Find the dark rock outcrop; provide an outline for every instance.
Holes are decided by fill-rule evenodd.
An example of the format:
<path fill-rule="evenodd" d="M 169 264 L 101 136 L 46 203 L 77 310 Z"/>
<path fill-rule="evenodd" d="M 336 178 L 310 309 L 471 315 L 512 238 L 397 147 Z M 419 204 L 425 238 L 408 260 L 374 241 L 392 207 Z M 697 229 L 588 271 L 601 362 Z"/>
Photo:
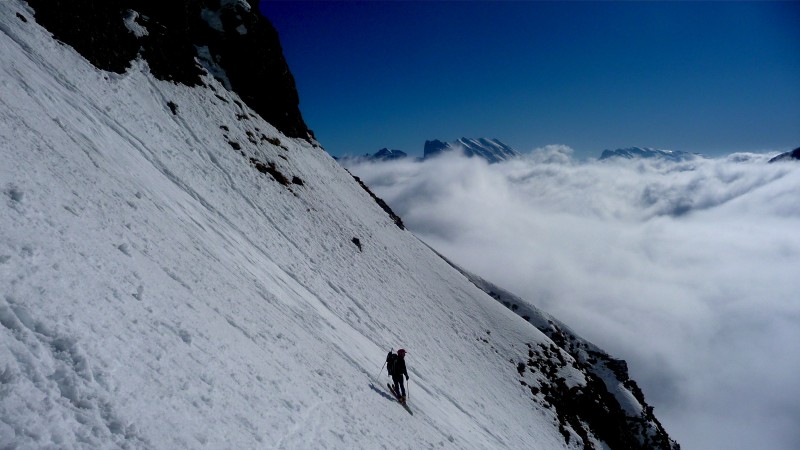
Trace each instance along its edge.
<path fill-rule="evenodd" d="M 440 154 L 445 151 L 449 148 L 448 144 L 437 139 L 432 140 L 427 140 L 424 145 L 423 158 L 428 158 L 433 157 Z"/>
<path fill-rule="evenodd" d="M 385 201 L 373 193 L 363 182 L 360 178 L 356 176 L 351 174 L 354 179 L 370 196 L 386 213 L 392 220 L 399 229 L 404 230 L 406 229 L 402 220 L 388 205 Z"/>
<path fill-rule="evenodd" d="M 46 28 L 59 40 L 71 46 L 95 66 L 101 69 L 122 74 L 138 53 L 137 37 L 127 29 L 123 20 L 121 1 L 61 0 L 28 0 L 28 4 L 35 9 L 35 18 L 38 23 Z"/>
<path fill-rule="evenodd" d="M 236 92 L 251 108 L 287 136 L 313 140 L 313 134 L 306 125 L 299 110 L 299 100 L 294 79 L 283 56 L 277 32 L 270 22 L 259 13 L 258 0 L 175 0 L 160 2 L 141 0 L 27 0 L 34 10 L 37 22 L 49 30 L 56 38 L 72 47 L 98 68 L 117 73 L 124 73 L 139 54 L 148 64 L 153 75 L 159 79 L 194 86 L 202 83 L 202 76 L 206 70 L 218 79 L 229 89 Z"/>
<path fill-rule="evenodd" d="M 796 161 L 800 160 L 800 146 L 792 151 L 783 153 L 769 160 L 768 163 L 771 163 L 783 161 Z"/>
<path fill-rule="evenodd" d="M 525 347 L 518 353 L 510 356 L 509 360 L 519 377 L 517 382 L 526 388 L 533 405 L 553 410 L 556 414 L 560 430 L 568 446 L 573 439 L 581 441 L 582 447 L 587 450 L 602 448 L 648 450 L 680 450 L 680 445 L 671 438 L 654 414 L 654 408 L 647 404 L 643 393 L 635 381 L 630 378 L 626 361 L 612 357 L 602 350 L 579 336 L 567 326 L 515 295 L 465 270 L 442 256 L 444 260 L 467 277 L 477 287 L 524 319 L 548 337 L 552 343 L 524 343 Z M 586 382 L 567 381 L 565 375 L 578 372 L 582 375 Z M 603 442 L 606 447 L 599 447 L 594 444 L 596 440 Z M 481 337 L 483 343 L 490 342 Z"/>
<path fill-rule="evenodd" d="M 369 156 L 370 159 L 375 160 L 384 161 L 388 161 L 406 158 L 408 156 L 405 152 L 398 150 L 391 150 L 387 148 L 383 148 L 374 154 Z"/>

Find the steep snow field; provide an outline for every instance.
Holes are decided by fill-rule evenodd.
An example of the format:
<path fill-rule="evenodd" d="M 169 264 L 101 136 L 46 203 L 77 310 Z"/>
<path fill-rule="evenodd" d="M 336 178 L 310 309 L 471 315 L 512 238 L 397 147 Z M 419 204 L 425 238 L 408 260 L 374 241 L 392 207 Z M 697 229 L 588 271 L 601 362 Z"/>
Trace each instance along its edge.
<path fill-rule="evenodd" d="M 578 448 L 576 439 L 567 447 L 554 412 L 532 403 L 510 359 L 527 352 L 526 344 L 551 343 L 538 330 L 485 294 L 408 232 L 399 229 L 373 201 L 319 146 L 286 138 L 244 106 L 215 80 L 206 80 L 213 89 L 196 89 L 154 80 L 141 62 L 122 76 L 98 71 L 70 48 L 53 41 L 22 2 L 3 1 L 0 13 L 0 296 L 0 447 L 295 448 Z M 377 375 L 388 349 L 408 349 L 411 415 L 393 401 L 385 388 L 385 371 Z M 262 169 L 270 163 L 291 182 L 284 185 Z"/>

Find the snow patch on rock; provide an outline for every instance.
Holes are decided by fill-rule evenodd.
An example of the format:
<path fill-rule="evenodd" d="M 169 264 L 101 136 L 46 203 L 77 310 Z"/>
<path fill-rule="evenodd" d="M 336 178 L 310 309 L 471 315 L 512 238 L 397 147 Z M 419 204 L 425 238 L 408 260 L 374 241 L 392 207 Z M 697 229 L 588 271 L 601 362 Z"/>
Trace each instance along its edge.
<path fill-rule="evenodd" d="M 123 20 L 127 29 L 128 28 L 137 38 L 139 38 L 150 35 L 149 34 L 148 30 L 143 26 L 138 23 L 136 19 L 139 17 L 139 13 L 132 10 L 128 10 L 123 16 Z"/>

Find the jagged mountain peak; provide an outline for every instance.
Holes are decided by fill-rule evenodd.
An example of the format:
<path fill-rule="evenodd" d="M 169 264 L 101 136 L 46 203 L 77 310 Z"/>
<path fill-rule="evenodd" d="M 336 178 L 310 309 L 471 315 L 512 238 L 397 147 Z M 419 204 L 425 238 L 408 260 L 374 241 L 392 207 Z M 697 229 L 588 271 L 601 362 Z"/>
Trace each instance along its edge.
<path fill-rule="evenodd" d="M 372 160 L 386 161 L 406 158 L 408 156 L 405 152 L 398 150 L 391 150 L 387 148 L 383 148 L 372 155 L 364 155 Z"/>
<path fill-rule="evenodd" d="M 437 139 L 425 141 L 425 146 L 423 154 L 423 159 L 436 157 L 444 152 L 455 151 L 459 151 L 469 158 L 476 157 L 483 158 L 491 164 L 517 157 L 521 154 L 517 150 L 501 142 L 497 139 L 477 138 L 467 138 L 463 137 L 451 142 L 443 142 Z"/>
<path fill-rule="evenodd" d="M 437 139 L 426 141 L 424 147 L 424 154 L 423 158 L 431 158 L 450 151 L 459 151 L 468 157 L 477 157 L 482 158 L 491 163 L 496 163 L 520 156 L 518 151 L 496 139 L 478 138 L 469 138 L 463 137 L 455 141 L 449 142 L 444 142 Z"/>
<path fill-rule="evenodd" d="M 478 138 L 464 138 L 449 142 L 444 142 L 436 139 L 426 141 L 424 145 L 423 157 L 414 159 L 418 162 L 449 152 L 457 152 L 469 158 L 476 157 L 483 159 L 490 163 L 496 163 L 520 156 L 518 151 L 496 139 Z M 400 160 L 408 157 L 407 153 L 399 150 L 391 150 L 386 147 L 374 153 L 355 157 L 347 156 L 338 159 L 344 164 L 355 164 L 363 162 L 382 162 Z"/>

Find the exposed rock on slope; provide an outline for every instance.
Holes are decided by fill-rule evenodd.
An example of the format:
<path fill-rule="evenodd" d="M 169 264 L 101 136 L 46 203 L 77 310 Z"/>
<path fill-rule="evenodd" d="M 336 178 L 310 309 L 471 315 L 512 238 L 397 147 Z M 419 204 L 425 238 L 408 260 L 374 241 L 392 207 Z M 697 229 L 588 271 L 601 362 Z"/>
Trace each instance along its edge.
<path fill-rule="evenodd" d="M 602 350 L 579 336 L 566 325 L 517 296 L 463 269 L 442 257 L 480 289 L 533 325 L 552 340 L 552 345 L 525 343 L 528 355 L 519 355 L 508 362 L 516 364 L 520 384 L 530 389 L 533 403 L 556 410 L 560 430 L 567 444 L 577 436 L 585 449 L 601 448 L 595 444 L 601 440 L 613 449 L 680 449 L 679 445 L 673 441 L 653 413 L 653 407 L 648 405 L 640 388 L 629 376 L 626 362 L 612 357 Z"/>
<path fill-rule="evenodd" d="M 363 182 L 360 178 L 356 176 L 351 174 L 354 180 L 358 183 L 360 187 L 366 191 L 369 195 L 387 214 L 392 220 L 399 229 L 404 230 L 405 228 L 402 220 L 389 206 L 384 200 L 373 193 Z"/>
<path fill-rule="evenodd" d="M 139 54 L 145 59 L 156 78 L 193 86 L 202 83 L 201 76 L 206 69 L 266 120 L 287 136 L 313 140 L 313 135 L 304 122 L 298 107 L 299 99 L 293 77 L 285 61 L 276 31 L 269 21 L 259 13 L 257 0 L 172 0 L 161 2 L 142 0 L 28 0 L 29 5 L 35 9 L 37 22 L 49 29 L 56 38 L 73 47 L 99 69 L 123 73 Z"/>

